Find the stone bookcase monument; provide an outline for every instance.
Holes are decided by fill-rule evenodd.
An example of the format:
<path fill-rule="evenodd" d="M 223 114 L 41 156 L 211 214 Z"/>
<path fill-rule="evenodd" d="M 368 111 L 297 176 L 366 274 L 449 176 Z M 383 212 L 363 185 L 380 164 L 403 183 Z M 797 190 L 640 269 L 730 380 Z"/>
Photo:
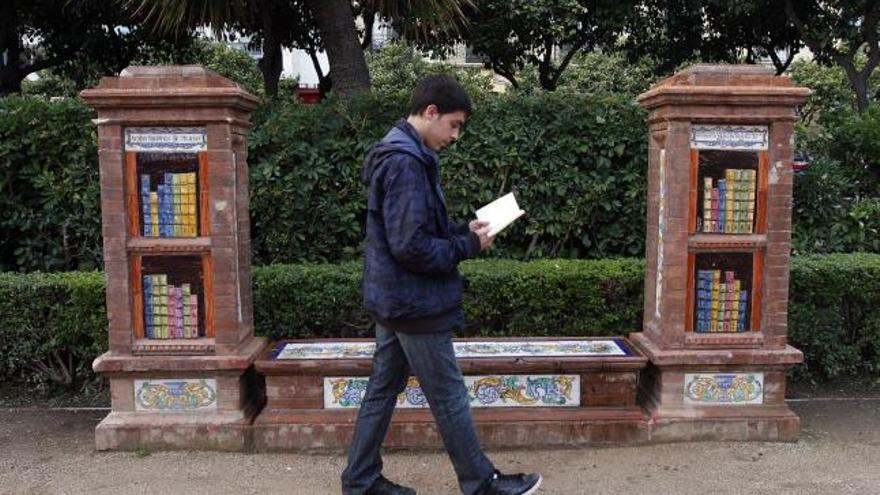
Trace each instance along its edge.
<path fill-rule="evenodd" d="M 791 159 L 795 111 L 810 92 L 759 67 L 697 65 L 664 80 L 638 98 L 649 111 L 648 219 L 643 330 L 628 337 L 467 339 L 456 341 L 459 364 L 466 377 L 478 431 L 485 446 L 515 446 L 641 443 L 697 439 L 796 440 L 800 421 L 784 402 L 786 368 L 803 360 L 801 352 L 786 344 L 792 183 Z M 258 99 L 222 77 L 198 67 L 133 67 L 81 94 L 97 111 L 109 342 L 109 351 L 95 360 L 94 369 L 109 379 L 113 410 L 96 428 L 97 449 L 182 448 L 225 450 L 343 448 L 348 444 L 371 365 L 372 341 L 356 339 L 282 340 L 271 345 L 254 336 L 251 284 L 246 133 Z M 416 380 L 409 381 L 385 444 L 404 447 L 438 446 L 441 442 Z"/>
<path fill-rule="evenodd" d="M 250 113 L 258 104 L 258 98 L 214 73 L 195 66 L 132 67 L 82 93 L 83 99 L 97 110 L 104 251 L 110 350 L 95 361 L 93 369 L 109 378 L 113 411 L 96 427 L 97 449 L 128 449 L 140 447 L 175 447 L 241 450 L 249 444 L 250 426 L 261 399 L 255 391 L 252 363 L 265 346 L 265 340 L 254 337 L 251 295 L 247 156 L 246 137 Z"/>
<path fill-rule="evenodd" d="M 649 112 L 649 157 L 644 331 L 630 336 L 634 344 L 653 363 L 642 384 L 642 401 L 651 416 L 652 440 L 725 439 L 748 440 L 795 440 L 799 433 L 799 419 L 784 402 L 786 368 L 803 360 L 801 352 L 787 344 L 787 314 L 791 225 L 793 129 L 797 106 L 803 103 L 810 92 L 759 66 L 695 65 L 659 83 L 637 99 Z"/>

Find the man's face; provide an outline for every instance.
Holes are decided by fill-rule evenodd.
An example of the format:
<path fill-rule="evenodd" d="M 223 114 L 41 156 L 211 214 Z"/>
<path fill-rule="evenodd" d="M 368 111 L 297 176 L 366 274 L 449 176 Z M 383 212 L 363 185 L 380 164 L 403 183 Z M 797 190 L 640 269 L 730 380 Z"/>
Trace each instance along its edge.
<path fill-rule="evenodd" d="M 435 151 L 439 151 L 458 139 L 463 126 L 467 118 L 467 114 L 463 111 L 456 111 L 444 114 L 440 114 L 435 105 L 429 105 L 425 110 L 423 114 L 426 121 L 426 131 L 423 137 L 425 144 L 431 149 Z"/>

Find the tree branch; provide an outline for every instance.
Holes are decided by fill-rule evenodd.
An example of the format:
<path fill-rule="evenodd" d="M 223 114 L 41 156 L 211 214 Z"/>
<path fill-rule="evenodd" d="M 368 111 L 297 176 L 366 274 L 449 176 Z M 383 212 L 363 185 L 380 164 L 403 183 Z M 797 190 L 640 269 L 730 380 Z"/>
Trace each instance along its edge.
<path fill-rule="evenodd" d="M 554 88 L 558 83 L 558 81 L 564 71 L 570 63 L 576 53 L 580 51 L 584 47 L 588 41 L 587 37 L 584 37 L 579 43 L 572 47 L 572 49 L 568 51 L 557 69 L 553 81 Z"/>
<path fill-rule="evenodd" d="M 863 77 L 867 79 L 880 62 L 880 46 L 878 46 L 877 29 L 878 22 L 880 22 L 880 7 L 875 3 L 870 3 L 871 10 L 865 13 L 863 23 L 861 27 L 862 33 L 868 48 L 869 57 L 862 72 Z"/>
<path fill-rule="evenodd" d="M 490 63 L 492 70 L 506 79 L 511 83 L 513 87 L 518 89 L 519 85 L 513 73 L 509 71 L 504 68 L 498 63 L 492 60 Z"/>
<path fill-rule="evenodd" d="M 58 350 L 53 350 L 52 354 L 63 376 L 63 383 L 68 385 L 72 383 L 73 379 L 71 373 L 67 365 Z"/>
<path fill-rule="evenodd" d="M 785 63 L 781 60 L 776 52 L 775 47 L 765 44 L 760 47 L 765 50 L 773 63 L 776 70 L 777 75 L 783 74 L 790 64 L 793 59 L 794 54 L 794 50 L 789 50 Z"/>
<path fill-rule="evenodd" d="M 365 8 L 362 14 L 362 18 L 364 22 L 364 36 L 360 47 L 364 50 L 372 48 L 373 34 L 373 29 L 376 13 L 375 9 L 366 7 Z"/>
<path fill-rule="evenodd" d="M 63 383 L 63 376 L 50 364 L 46 364 L 42 358 L 34 361 L 28 365 L 29 369 L 38 374 L 41 374 L 49 378 L 53 383 Z"/>
<path fill-rule="evenodd" d="M 785 11 L 788 18 L 795 26 L 798 30 L 804 43 L 817 55 L 823 52 L 827 52 L 829 56 L 833 58 L 838 57 L 845 57 L 832 45 L 824 46 L 815 38 L 809 34 L 806 27 L 801 19 L 795 12 L 792 0 L 786 0 L 785 5 Z"/>
<path fill-rule="evenodd" d="M 325 77 L 316 54 L 315 50 L 310 47 L 307 51 L 313 64 L 314 68 L 319 79 L 320 82 Z"/>
<path fill-rule="evenodd" d="M 67 56 L 55 56 L 45 59 L 36 61 L 30 64 L 25 65 L 19 70 L 26 76 L 31 73 L 39 71 L 60 64 Z M 74 50 L 68 53 L 71 54 L 76 52 Z"/>

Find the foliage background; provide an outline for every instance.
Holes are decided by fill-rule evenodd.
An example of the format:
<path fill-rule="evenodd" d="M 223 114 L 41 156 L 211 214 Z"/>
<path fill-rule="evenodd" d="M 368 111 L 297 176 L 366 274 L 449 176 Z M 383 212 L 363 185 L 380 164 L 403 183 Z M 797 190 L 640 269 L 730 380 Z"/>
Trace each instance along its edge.
<path fill-rule="evenodd" d="M 350 261 L 359 257 L 365 189 L 359 178 L 362 156 L 405 112 L 409 90 L 420 77 L 430 72 L 451 72 L 463 82 L 474 98 L 476 110 L 460 141 L 442 154 L 442 176 L 453 219 L 471 218 L 475 208 L 513 189 L 528 216 L 516 223 L 497 245 L 490 256 L 515 259 L 641 256 L 644 250 L 646 148 L 643 113 L 633 98 L 652 83 L 652 63 L 631 64 L 619 55 L 596 53 L 578 58 L 554 92 L 537 90 L 536 83 L 502 95 L 491 92 L 491 79 L 482 72 L 426 62 L 407 46 L 395 44 L 368 57 L 374 80 L 373 92 L 346 101 L 329 99 L 318 105 L 301 105 L 288 96 L 270 100 L 254 114 L 249 146 L 253 252 L 255 264 Z M 0 205 L 5 213 L 0 220 L 0 269 L 17 271 L 95 269 L 101 266 L 98 176 L 93 113 L 75 98 L 57 100 L 35 95 L 0 99 Z M 806 109 L 798 131 L 799 148 L 809 153 L 812 165 L 795 179 L 793 241 L 794 254 L 880 251 L 880 183 L 879 176 L 880 110 L 875 105 L 860 115 L 852 110 L 852 97 L 839 70 L 795 63 L 794 80 L 818 89 L 813 109 Z M 221 45 L 195 46 L 193 56 L 259 93 L 260 72 L 245 54 L 230 58 Z M 159 52 L 142 55 L 149 61 L 164 60 Z"/>

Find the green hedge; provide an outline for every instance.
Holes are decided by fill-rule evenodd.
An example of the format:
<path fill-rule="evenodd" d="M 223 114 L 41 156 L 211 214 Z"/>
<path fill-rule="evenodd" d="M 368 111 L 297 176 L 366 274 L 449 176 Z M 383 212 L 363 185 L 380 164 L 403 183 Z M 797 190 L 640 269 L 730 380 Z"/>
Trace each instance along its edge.
<path fill-rule="evenodd" d="M 458 220 L 472 219 L 476 208 L 513 189 L 528 217 L 514 224 L 492 256 L 502 258 L 599 258 L 615 256 L 640 256 L 644 251 L 645 195 L 647 145 L 643 111 L 629 98 L 617 96 L 583 96 L 543 93 L 531 95 L 492 95 L 475 102 L 475 111 L 458 143 L 441 153 L 443 182 L 451 218 Z M 371 94 L 344 105 L 333 101 L 309 107 L 280 102 L 257 113 L 249 151 L 252 235 L 256 264 L 339 261 L 358 258 L 362 238 L 366 188 L 360 178 L 361 162 L 366 151 L 405 113 L 405 99 Z"/>
<path fill-rule="evenodd" d="M 522 262 L 503 260 L 478 260 L 465 263 L 461 270 L 469 282 L 464 301 L 469 325 L 463 335 L 555 335 L 621 335 L 640 329 L 644 262 L 636 258 L 591 261 L 553 260 Z M 53 274 L 22 274 L 0 273 L 0 379 L 30 380 L 34 382 L 65 381 L 64 369 L 78 382 L 91 378 L 90 363 L 107 345 L 103 276 L 98 272 Z M 805 352 L 806 362 L 795 370 L 801 377 L 818 380 L 842 376 L 866 376 L 880 379 L 880 255 L 870 254 L 800 256 L 793 259 L 789 313 L 789 342 Z M 253 270 L 256 332 L 273 338 L 301 337 L 370 336 L 369 319 L 360 307 L 360 263 L 352 262 L 335 265 L 284 265 L 261 267 Z"/>
<path fill-rule="evenodd" d="M 789 341 L 804 352 L 807 361 L 797 370 L 812 378 L 862 374 L 880 379 L 880 254 L 852 254 L 813 255 L 794 258 L 790 284 L 789 319 Z"/>
<path fill-rule="evenodd" d="M 543 260 L 528 262 L 505 260 L 478 260 L 465 262 L 460 269 L 468 284 L 465 294 L 466 327 L 464 335 L 602 335 L 628 333 L 640 326 L 643 284 L 643 261 L 636 259 L 582 261 L 574 260 Z M 272 338 L 321 336 L 356 337 L 370 335 L 370 318 L 361 307 L 360 285 L 362 267 L 358 261 L 335 265 L 279 265 L 255 268 L 254 273 L 255 323 L 259 332 Z"/>
<path fill-rule="evenodd" d="M 95 113 L 76 100 L 51 101 L 35 97 L 7 97 L 0 100 L 0 232 L 0 270 L 45 271 L 100 269 L 102 252 L 99 180 L 97 162 L 96 130 L 91 121 Z"/>
<path fill-rule="evenodd" d="M 91 361 L 107 348 L 107 325 L 103 274 L 99 272 L 40 273 L 20 274 L 0 272 L 0 379 L 16 378 L 41 383 L 52 382 L 69 385 L 92 377 Z"/>

